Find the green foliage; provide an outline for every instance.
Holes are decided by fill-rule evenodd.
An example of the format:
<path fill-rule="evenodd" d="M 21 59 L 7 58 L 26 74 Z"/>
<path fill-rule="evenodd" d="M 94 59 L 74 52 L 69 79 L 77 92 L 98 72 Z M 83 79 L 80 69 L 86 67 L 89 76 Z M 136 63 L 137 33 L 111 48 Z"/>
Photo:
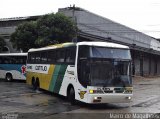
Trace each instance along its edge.
<path fill-rule="evenodd" d="M 28 49 L 36 47 L 35 42 L 38 37 L 37 38 L 36 24 L 38 23 L 34 22 L 26 22 L 18 26 L 15 32 L 11 35 L 11 40 L 9 40 L 13 43 L 13 47 L 16 47 L 19 51 L 21 48 L 24 52 L 28 51 Z"/>
<path fill-rule="evenodd" d="M 62 14 L 58 13 L 55 14 L 51 13 L 53 14 L 48 14 L 41 17 L 35 22 L 27 22 L 20 25 L 18 27 L 15 32 L 11 35 L 11 42 L 13 42 L 14 47 L 18 48 L 16 49 L 21 49 L 24 51 L 26 51 L 31 48 L 44 46 L 54 44 L 66 42 L 70 42 L 76 36 L 77 28 L 75 24 L 71 19 L 67 17 Z"/>
<path fill-rule="evenodd" d="M 67 17 L 62 14 L 58 13 L 55 14 L 51 13 L 53 14 L 48 14 L 41 17 L 37 22 L 38 38 L 36 43 L 41 46 L 42 46 L 58 43 L 68 42 L 72 41 L 73 37 L 77 36 L 76 35 L 77 28 L 73 21 L 72 21 Z"/>
<path fill-rule="evenodd" d="M 1 35 L 0 38 L 0 52 L 2 52 L 3 48 L 6 44 L 3 37 Z"/>

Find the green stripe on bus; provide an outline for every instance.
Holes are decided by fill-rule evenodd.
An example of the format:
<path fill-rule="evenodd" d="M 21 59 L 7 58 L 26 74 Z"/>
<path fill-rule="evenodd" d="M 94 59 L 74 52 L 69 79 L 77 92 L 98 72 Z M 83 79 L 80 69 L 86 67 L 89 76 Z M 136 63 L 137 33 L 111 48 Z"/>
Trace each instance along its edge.
<path fill-rule="evenodd" d="M 49 91 L 56 93 L 59 93 L 60 88 L 63 80 L 66 69 L 68 65 L 56 65 L 52 76 L 51 82 L 49 87 Z"/>
<path fill-rule="evenodd" d="M 61 65 L 60 68 L 56 82 L 54 87 L 54 91 L 55 93 L 59 93 L 63 79 L 64 79 L 64 76 L 66 71 L 67 65 Z"/>
<path fill-rule="evenodd" d="M 55 84 L 59 73 L 60 67 L 60 65 L 56 65 L 54 70 L 50 84 L 49 89 L 49 91 L 53 92 L 54 90 Z"/>

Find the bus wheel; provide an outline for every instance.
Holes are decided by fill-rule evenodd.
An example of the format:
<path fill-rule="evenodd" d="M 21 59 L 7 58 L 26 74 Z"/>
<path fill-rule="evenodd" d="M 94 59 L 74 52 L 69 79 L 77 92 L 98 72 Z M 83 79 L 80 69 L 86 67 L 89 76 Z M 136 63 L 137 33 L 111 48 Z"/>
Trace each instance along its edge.
<path fill-rule="evenodd" d="M 73 88 L 71 86 L 70 90 L 69 90 L 67 95 L 68 99 L 71 103 L 71 104 L 75 104 L 75 92 Z"/>
<path fill-rule="evenodd" d="M 6 81 L 11 82 L 12 80 L 12 75 L 10 74 L 6 74 L 6 79 L 5 77 Z"/>
<path fill-rule="evenodd" d="M 36 80 L 36 90 L 39 90 L 40 86 L 38 77 Z"/>
<path fill-rule="evenodd" d="M 33 90 L 35 90 L 39 89 L 39 80 L 37 79 L 38 80 L 32 79 L 32 82 Z"/>
<path fill-rule="evenodd" d="M 32 79 L 32 84 L 33 90 L 36 90 L 37 86 L 36 85 L 36 81 L 33 77 Z"/>

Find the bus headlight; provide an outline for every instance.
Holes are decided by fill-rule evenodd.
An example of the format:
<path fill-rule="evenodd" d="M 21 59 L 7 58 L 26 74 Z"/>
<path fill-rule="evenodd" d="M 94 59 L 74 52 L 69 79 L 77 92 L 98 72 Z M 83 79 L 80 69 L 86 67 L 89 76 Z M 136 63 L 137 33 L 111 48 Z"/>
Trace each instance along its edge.
<path fill-rule="evenodd" d="M 101 90 L 94 90 L 90 89 L 89 92 L 91 94 L 96 94 L 94 93 L 102 94 L 104 92 Z"/>
<path fill-rule="evenodd" d="M 92 94 L 95 92 L 93 90 L 89 90 L 89 93 Z"/>

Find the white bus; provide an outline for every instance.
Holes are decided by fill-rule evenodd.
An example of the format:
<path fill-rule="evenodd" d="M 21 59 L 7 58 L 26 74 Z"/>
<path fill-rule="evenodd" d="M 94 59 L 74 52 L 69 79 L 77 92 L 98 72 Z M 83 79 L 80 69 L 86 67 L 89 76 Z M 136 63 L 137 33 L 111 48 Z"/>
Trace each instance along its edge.
<path fill-rule="evenodd" d="M 6 81 L 12 81 L 13 79 L 24 80 L 26 79 L 26 65 L 27 53 L 0 53 L 0 79 L 6 79 Z"/>
<path fill-rule="evenodd" d="M 32 85 L 35 89 L 39 88 L 47 90 L 67 97 L 72 103 L 76 100 L 87 103 L 102 103 L 125 102 L 130 102 L 132 97 L 132 89 L 131 66 L 131 60 L 130 51 L 128 47 L 123 45 L 113 43 L 103 42 L 81 42 L 77 43 L 65 43 L 46 47 L 35 49 L 30 49 L 28 53 L 27 66 L 27 84 Z"/>

